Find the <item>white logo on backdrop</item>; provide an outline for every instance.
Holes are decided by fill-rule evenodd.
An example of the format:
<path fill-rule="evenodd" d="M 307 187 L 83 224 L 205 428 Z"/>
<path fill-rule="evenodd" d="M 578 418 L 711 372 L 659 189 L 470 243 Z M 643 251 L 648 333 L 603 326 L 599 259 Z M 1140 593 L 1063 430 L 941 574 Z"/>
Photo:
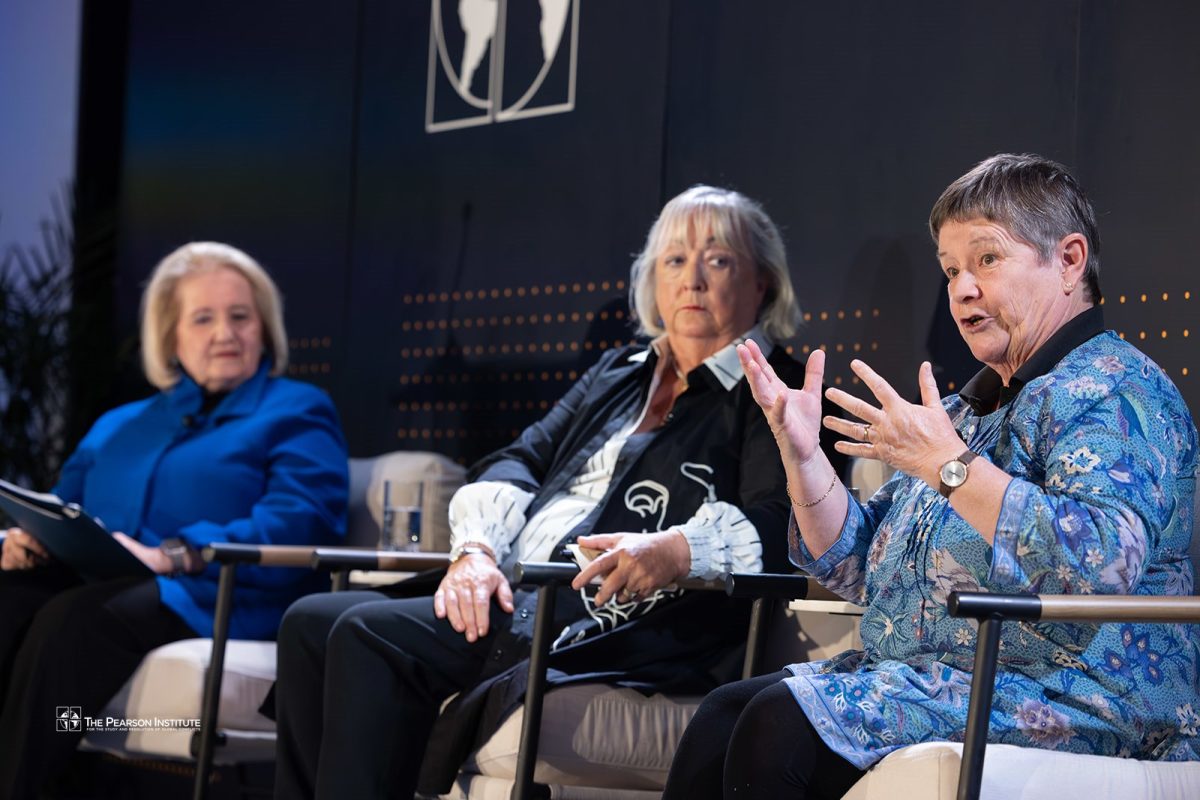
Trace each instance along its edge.
<path fill-rule="evenodd" d="M 574 110 L 578 32 L 579 0 L 431 0 L 431 15 L 425 129 L 430 133 L 565 112 Z"/>

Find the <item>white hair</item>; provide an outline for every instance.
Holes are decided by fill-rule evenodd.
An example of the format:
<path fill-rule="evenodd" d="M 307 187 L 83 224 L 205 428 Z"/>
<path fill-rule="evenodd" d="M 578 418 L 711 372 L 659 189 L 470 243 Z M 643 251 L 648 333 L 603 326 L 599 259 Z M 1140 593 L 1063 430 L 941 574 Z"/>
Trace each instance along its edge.
<path fill-rule="evenodd" d="M 700 230 L 712 237 L 716 243 L 731 250 L 740 258 L 754 264 L 767 287 L 757 320 L 767 335 L 778 342 L 795 334 L 801 315 L 787 265 L 785 248 L 779 230 L 758 203 L 736 191 L 696 184 L 668 202 L 649 231 L 644 247 L 633 263 L 631 271 L 629 304 L 641 335 L 654 336 L 662 334 L 664 329 L 658 313 L 655 289 L 655 267 L 658 257 L 674 242 L 690 243 Z"/>
<path fill-rule="evenodd" d="M 176 329 L 180 314 L 178 284 L 190 276 L 222 268 L 231 269 L 244 277 L 250 285 L 262 326 L 264 353 L 273 359 L 271 375 L 280 375 L 286 370 L 288 359 L 288 341 L 283 321 L 282 301 L 276 285 L 264 269 L 249 255 L 230 245 L 213 242 L 193 242 L 180 247 L 168 255 L 157 265 L 143 294 L 141 308 L 142 366 L 148 380 L 161 390 L 175 385 L 181 377 L 177 357 Z"/>

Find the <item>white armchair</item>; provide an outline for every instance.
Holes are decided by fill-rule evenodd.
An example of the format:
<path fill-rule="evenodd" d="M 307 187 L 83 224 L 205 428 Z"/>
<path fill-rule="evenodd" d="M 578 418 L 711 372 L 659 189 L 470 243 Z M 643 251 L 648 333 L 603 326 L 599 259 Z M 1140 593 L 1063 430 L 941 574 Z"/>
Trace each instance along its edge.
<path fill-rule="evenodd" d="M 395 519 L 383 503 L 386 492 L 391 508 L 411 506 L 421 495 L 420 547 L 431 567 L 445 560 L 432 554 L 448 550 L 447 509 L 451 495 L 465 480 L 465 468 L 435 453 L 401 451 L 349 462 L 350 490 L 346 547 L 369 551 L 377 547 L 386 521 L 402 528 L 407 519 Z M 274 758 L 275 723 L 257 712 L 275 679 L 275 643 L 271 642 L 230 640 L 216 660 L 222 664 L 213 761 L 218 764 L 269 761 Z M 200 719 L 208 666 L 213 656 L 213 639 L 192 639 L 170 643 L 150 653 L 120 692 L 110 702 L 102 714 L 125 719 Z M 104 751 L 126 759 L 167 759 L 195 765 L 198 753 L 198 738 L 192 729 L 135 728 L 129 732 L 92 733 L 84 741 L 82 748 Z M 255 563 L 285 567 L 311 568 L 316 548 L 279 546 L 272 548 L 252 548 Z"/>
<path fill-rule="evenodd" d="M 950 597 L 951 613 L 980 620 L 970 712 L 964 743 L 931 742 L 894 751 L 869 770 L 842 800 L 883 800 L 896 797 L 919 797 L 931 800 L 1010 800 L 1060 800 L 1064 797 L 1085 797 L 1089 800 L 1181 800 L 1200 797 L 1200 763 L 1153 762 L 1050 751 L 1004 744 L 986 745 L 987 724 L 995 672 L 996 642 L 1002 621 L 1024 619 L 1089 622 L 1113 622 L 1126 620 L 1200 623 L 1200 597 L 1181 597 L 1042 595 L 995 595 L 973 593 Z M 1194 569 L 1200 562 L 1200 539 L 1193 531 L 1190 553 Z M 1196 700 L 1200 708 L 1200 686 Z M 1195 510 L 1200 511 L 1200 495 Z"/>

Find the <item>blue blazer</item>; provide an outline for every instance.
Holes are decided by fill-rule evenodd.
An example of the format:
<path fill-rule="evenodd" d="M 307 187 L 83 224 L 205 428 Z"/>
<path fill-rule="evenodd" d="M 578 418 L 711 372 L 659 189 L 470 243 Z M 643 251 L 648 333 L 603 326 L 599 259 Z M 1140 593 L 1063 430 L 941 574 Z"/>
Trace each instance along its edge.
<path fill-rule="evenodd" d="M 347 450 L 334 407 L 325 393 L 310 385 L 268 375 L 270 364 L 264 360 L 257 373 L 230 393 L 209 414 L 200 414 L 204 393 L 186 374 L 175 386 L 148 399 L 121 406 L 100 417 L 63 468 L 55 493 L 100 518 L 110 531 L 121 531 L 147 545 L 156 546 L 164 539 L 179 536 L 198 549 L 212 542 L 312 545 L 335 545 L 344 537 L 348 489 Z M 306 570 L 239 566 L 229 634 L 236 639 L 273 639 L 287 606 L 303 594 L 328 588 L 327 579 Z M 202 636 L 211 636 L 219 568 L 210 564 L 202 574 L 157 578 L 162 602 Z"/>

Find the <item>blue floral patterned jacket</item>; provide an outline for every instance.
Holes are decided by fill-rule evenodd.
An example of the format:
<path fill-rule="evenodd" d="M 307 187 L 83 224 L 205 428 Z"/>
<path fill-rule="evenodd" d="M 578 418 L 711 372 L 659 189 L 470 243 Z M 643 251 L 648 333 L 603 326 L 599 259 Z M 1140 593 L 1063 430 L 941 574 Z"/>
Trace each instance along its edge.
<path fill-rule="evenodd" d="M 974 622 L 950 617 L 945 604 L 951 591 L 1190 595 L 1194 574 L 1189 558 L 1197 452 L 1197 432 L 1180 393 L 1156 363 L 1109 331 L 1076 347 L 1048 373 L 1033 380 L 1006 406 L 981 417 L 956 395 L 942 402 L 969 448 L 1013 476 L 1003 500 L 994 546 L 989 546 L 934 488 L 914 477 L 899 473 L 864 506 L 853 501 L 838 542 L 816 561 L 794 535 L 791 559 L 838 595 L 867 606 L 860 626 L 865 651 L 850 651 L 828 661 L 793 665 L 786 683 L 829 747 L 864 769 L 897 747 L 932 740 L 962 741 L 976 635 Z M 1200 702 L 1197 684 L 1200 625 L 1008 623 L 1003 629 L 989 741 L 1079 752 L 1163 760 L 1200 759 Z"/>

